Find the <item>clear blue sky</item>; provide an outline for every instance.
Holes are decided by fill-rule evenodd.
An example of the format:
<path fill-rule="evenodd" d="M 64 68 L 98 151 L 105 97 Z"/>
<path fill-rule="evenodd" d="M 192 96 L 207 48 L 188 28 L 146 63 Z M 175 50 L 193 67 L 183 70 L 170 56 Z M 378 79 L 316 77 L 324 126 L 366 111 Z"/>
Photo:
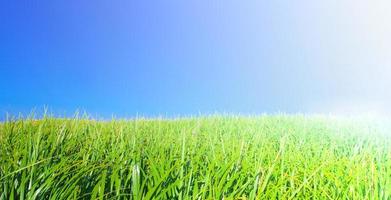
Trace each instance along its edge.
<path fill-rule="evenodd" d="M 351 110 L 383 112 L 388 109 L 391 101 L 391 39 L 391 3 L 385 0 L 374 1 L 350 0 L 310 1 L 298 0 L 265 1 L 261 0 L 247 1 L 226 0 L 222 1 L 199 0 L 189 1 L 78 0 L 56 1 L 37 0 L 17 1 L 5 0 L 0 3 L 0 113 L 28 113 L 33 107 L 40 108 L 46 104 L 53 112 L 71 114 L 78 108 L 105 118 L 114 115 L 121 117 L 131 117 L 137 114 L 150 116 L 163 115 L 189 115 L 203 113 L 223 112 L 249 114 L 285 112 L 289 113 L 340 112 Z"/>

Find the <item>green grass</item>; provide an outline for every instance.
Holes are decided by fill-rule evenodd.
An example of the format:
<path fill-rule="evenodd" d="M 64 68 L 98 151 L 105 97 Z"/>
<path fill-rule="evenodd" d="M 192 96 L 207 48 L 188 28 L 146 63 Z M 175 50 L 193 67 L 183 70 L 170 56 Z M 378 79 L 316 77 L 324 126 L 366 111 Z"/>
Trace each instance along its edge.
<path fill-rule="evenodd" d="M 28 119 L 4 122 L 0 126 L 0 199 L 174 199 L 391 199 L 391 140 L 386 128 L 368 122 L 320 117 L 282 116 L 245 117 L 221 116 L 186 118 L 173 120 L 155 119 L 140 119 L 127 121 L 115 120 L 104 122 L 81 119 L 57 119 L 48 117 L 41 120 Z"/>

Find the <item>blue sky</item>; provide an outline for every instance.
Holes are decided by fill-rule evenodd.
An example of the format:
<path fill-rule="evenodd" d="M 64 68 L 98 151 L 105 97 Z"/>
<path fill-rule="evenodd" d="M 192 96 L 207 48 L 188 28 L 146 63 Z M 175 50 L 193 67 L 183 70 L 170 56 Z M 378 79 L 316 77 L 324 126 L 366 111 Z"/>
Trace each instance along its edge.
<path fill-rule="evenodd" d="M 136 1 L 124 0 L 102 1 L 77 0 L 57 1 L 4 1 L 0 2 L 0 113 L 29 113 L 34 107 L 39 109 L 46 105 L 57 114 L 72 114 L 77 108 L 102 117 L 129 117 L 137 115 L 158 116 L 194 115 L 221 112 L 251 114 L 284 112 L 289 113 L 326 113 L 369 112 L 384 113 L 389 111 L 391 80 L 391 24 L 389 24 L 391 4 L 384 0 L 374 1 L 357 0 L 300 1 L 235 1 L 231 0 L 217 1 L 202 0 L 192 1 Z"/>

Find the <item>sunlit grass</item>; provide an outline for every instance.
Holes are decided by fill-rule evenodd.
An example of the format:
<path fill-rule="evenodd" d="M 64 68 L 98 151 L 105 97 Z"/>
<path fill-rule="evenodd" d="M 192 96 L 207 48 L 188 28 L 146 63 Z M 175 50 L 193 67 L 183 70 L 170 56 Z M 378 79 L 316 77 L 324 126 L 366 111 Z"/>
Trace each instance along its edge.
<path fill-rule="evenodd" d="M 65 119 L 45 118 L 41 120 L 24 119 L 5 122 L 0 125 L 0 199 L 174 199 L 391 199 L 391 137 L 387 134 L 387 130 L 374 124 L 361 121 L 334 119 L 324 117 L 280 116 L 247 117 L 219 116 L 188 118 L 174 120 L 152 119 L 140 119 L 127 121 L 117 120 L 102 122 L 80 119 Z"/>

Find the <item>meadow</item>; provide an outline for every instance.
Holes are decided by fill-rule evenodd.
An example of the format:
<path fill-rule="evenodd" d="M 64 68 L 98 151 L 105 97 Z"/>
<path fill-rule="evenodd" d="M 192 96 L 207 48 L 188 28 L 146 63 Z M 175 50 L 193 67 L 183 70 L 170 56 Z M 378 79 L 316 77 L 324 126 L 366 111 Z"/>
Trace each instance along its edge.
<path fill-rule="evenodd" d="M 38 120 L 31 119 L 11 120 L 0 123 L 0 199 L 137 199 L 391 199 L 391 131 L 384 125 L 376 121 L 345 119 L 320 116 L 287 115 L 249 117 L 233 116 L 216 116 L 170 119 L 144 119 L 99 121 L 82 118 L 64 119 L 48 117 Z"/>

